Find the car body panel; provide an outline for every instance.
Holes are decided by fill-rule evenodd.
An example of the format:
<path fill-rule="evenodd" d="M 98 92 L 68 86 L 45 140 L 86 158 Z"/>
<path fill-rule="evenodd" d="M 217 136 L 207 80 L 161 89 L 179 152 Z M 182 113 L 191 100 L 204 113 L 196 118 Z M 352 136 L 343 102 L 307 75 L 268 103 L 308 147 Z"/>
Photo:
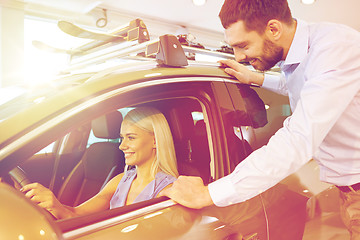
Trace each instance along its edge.
<path fill-rule="evenodd" d="M 156 72 L 162 74 L 162 78 L 158 79 L 150 79 L 145 81 L 140 77 L 144 77 L 144 73 L 134 74 L 122 74 L 120 78 L 116 75 L 103 79 L 107 83 L 112 83 L 107 85 L 102 84 L 94 80 L 88 84 L 81 85 L 81 90 L 75 87 L 48 100 L 35 105 L 16 115 L 0 123 L 0 128 L 2 133 L 0 137 L 0 169 L 6 171 L 11 170 L 7 168 L 8 162 L 3 160 L 18 148 L 23 147 L 27 142 L 32 141 L 33 136 L 38 136 L 62 122 L 66 121 L 67 117 L 71 116 L 88 108 L 117 94 L 124 93 L 136 88 L 141 88 L 170 82 L 191 81 L 185 77 L 193 71 L 200 74 L 191 74 L 194 78 L 198 77 L 197 81 L 207 81 L 204 76 L 221 80 L 215 75 L 218 74 L 222 77 L 224 74 L 222 70 L 218 69 L 217 70 L 206 74 L 203 67 L 186 70 L 183 79 L 177 71 L 182 72 L 181 69 L 175 68 L 171 71 L 167 68 L 157 68 Z M 10 156 L 11 159 L 21 159 L 17 156 Z M 38 151 L 42 148 L 39 145 L 39 149 L 33 148 Z M 127 82 L 133 83 L 130 86 Z M 16 160 L 8 160 L 11 161 L 18 161 Z"/>
<path fill-rule="evenodd" d="M 218 67 L 192 64 L 188 67 L 173 68 L 158 66 L 154 62 L 145 63 L 128 64 L 126 68 L 116 67 L 97 73 L 83 73 L 74 78 L 68 77 L 56 80 L 56 88 L 64 89 L 53 96 L 47 96 L 37 103 L 5 120 L 0 123 L 0 176 L 4 175 L 10 170 L 30 157 L 30 163 L 24 165 L 27 169 L 36 168 L 36 164 L 31 164 L 31 160 L 40 163 L 46 159 L 54 161 L 53 165 L 49 163 L 46 168 L 55 168 L 55 161 L 59 158 L 58 151 L 67 136 L 92 120 L 107 113 L 121 108 L 147 105 L 160 107 L 168 119 L 176 143 L 182 143 L 177 145 L 178 163 L 193 163 L 196 149 L 186 148 L 189 141 L 205 144 L 209 152 L 207 166 L 210 173 L 205 182 L 207 183 L 225 176 L 231 172 L 236 164 L 241 161 L 249 154 L 244 144 L 234 144 L 234 127 L 238 128 L 239 132 L 248 131 L 256 134 L 257 129 L 253 129 L 248 120 L 250 113 L 243 95 L 236 90 L 252 91 L 249 86 L 240 84 Z M 289 190 L 285 184 L 279 184 L 260 195 L 250 200 L 225 208 L 211 207 L 200 210 L 194 210 L 183 207 L 165 198 L 151 200 L 140 203 L 72 219 L 56 221 L 50 218 L 43 218 L 53 233 L 55 239 L 168 239 L 240 239 L 244 236 L 257 236 L 261 239 L 295 239 L 294 235 L 301 239 L 306 217 L 305 209 L 307 198 L 300 193 Z M 183 120 L 190 111 L 203 113 L 206 136 L 200 140 L 189 139 L 193 129 L 188 129 Z M 54 155 L 35 158 L 31 158 L 40 150 L 55 141 L 61 145 L 55 146 Z M 47 215 L 28 200 L 21 211 L 38 211 L 33 217 Z M 258 134 L 257 141 L 248 140 L 252 148 L 257 148 L 269 139 Z M 8 213 L 0 217 L 2 222 L 8 217 L 19 218 Z M 15 193 L 21 202 L 26 198 L 19 193 Z M 45 182 L 49 181 L 47 175 L 37 179 Z M 5 195 L 7 188 L 3 188 L 0 198 Z M 276 131 L 275 127 L 263 131 L 269 132 Z M 14 209 L 16 205 L 9 205 L 9 209 Z M 27 217 L 24 222 L 33 220 Z M 235 155 L 240 151 L 242 156 Z M 56 171 L 49 169 L 47 173 Z"/>
<path fill-rule="evenodd" d="M 269 234 L 270 239 L 302 239 L 302 229 L 304 226 L 306 216 L 305 205 L 307 198 L 290 191 L 283 185 L 278 185 L 259 196 L 247 201 L 227 207 L 219 207 L 213 206 L 198 210 L 186 208 L 179 205 L 173 205 L 170 200 L 141 208 L 135 211 L 130 215 L 126 217 L 126 213 L 113 219 L 101 221 L 90 228 L 66 232 L 64 234 L 65 239 L 141 239 L 145 237 L 150 239 L 240 239 L 244 236 L 256 236 L 260 239 L 267 239 Z M 275 220 L 280 216 L 286 215 L 290 210 L 292 214 L 287 217 L 290 224 L 284 225 Z M 264 208 L 272 209 L 270 214 L 266 216 L 269 222 L 266 222 Z M 273 206 L 276 200 L 287 204 L 281 205 Z M 290 205 L 286 201 L 291 201 L 296 204 Z M 269 224 L 269 230 L 267 230 L 267 224 Z M 298 237 L 294 238 L 294 232 Z M 288 199 L 283 196 L 287 194 Z M 263 227 L 258 227 L 260 223 Z"/>
<path fill-rule="evenodd" d="M 6 184 L 0 182 L 0 206 L 7 206 L 5 207 L 1 207 L 0 222 L 0 239 L 59 239 L 59 240 L 63 239 L 62 234 L 54 223 L 49 214 L 46 214 L 44 210 L 33 204 L 18 191 Z"/>
<path fill-rule="evenodd" d="M 117 75 L 115 71 L 106 75 L 101 77 L 94 75 L 95 77 L 87 83 L 82 85 L 80 90 L 75 87 L 67 91 L 60 91 L 55 98 L 51 98 L 46 101 L 39 103 L 9 119 L 2 122 L 0 124 L 2 131 L 0 138 L 0 147 L 6 146 L 9 141 L 13 137 L 23 133 L 27 129 L 35 126 L 53 115 L 62 112 L 66 109 L 79 102 L 89 101 L 89 98 L 97 96 L 102 92 L 107 91 L 131 84 L 133 85 L 137 82 L 148 82 L 148 84 L 157 84 L 154 81 L 154 76 L 163 78 L 174 78 L 183 76 L 206 77 L 219 77 L 230 78 L 221 69 L 215 68 L 199 67 L 177 68 L 167 68 L 157 67 L 155 63 L 152 64 L 152 69 L 140 71 L 124 73 L 120 72 L 121 76 Z M 20 128 L 13 128 L 14 125 Z M 26 117 L 26 121 L 24 123 L 24 117 Z M 100 79 L 100 81 L 95 79 Z"/>

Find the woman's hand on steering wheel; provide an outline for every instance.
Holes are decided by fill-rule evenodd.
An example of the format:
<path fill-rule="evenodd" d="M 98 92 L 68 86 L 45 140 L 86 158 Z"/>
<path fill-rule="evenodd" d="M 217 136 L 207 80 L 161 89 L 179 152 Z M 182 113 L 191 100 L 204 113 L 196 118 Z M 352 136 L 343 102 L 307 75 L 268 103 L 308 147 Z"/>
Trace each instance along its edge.
<path fill-rule="evenodd" d="M 62 214 L 68 210 L 59 202 L 59 201 L 51 191 L 42 185 L 38 183 L 32 183 L 24 186 L 19 190 L 24 193 L 26 197 L 27 197 L 32 201 L 49 212 L 56 218 L 58 219 L 63 217 Z"/>

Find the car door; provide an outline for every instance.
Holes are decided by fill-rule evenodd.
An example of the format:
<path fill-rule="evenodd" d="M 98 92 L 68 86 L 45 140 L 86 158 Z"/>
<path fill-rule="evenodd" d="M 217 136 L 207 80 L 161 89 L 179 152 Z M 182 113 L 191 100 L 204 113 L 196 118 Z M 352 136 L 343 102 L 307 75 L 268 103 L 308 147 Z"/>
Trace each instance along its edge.
<path fill-rule="evenodd" d="M 287 98 L 258 87 L 239 84 L 237 81 L 227 80 L 226 85 L 229 91 L 236 113 L 245 107 L 246 117 L 242 115 L 236 114 L 236 119 L 229 128 L 233 127 L 236 141 L 240 141 L 246 150 L 246 154 L 237 157 L 242 161 L 252 152 L 266 144 L 270 138 L 278 129 L 282 127 L 282 123 L 290 114 L 288 102 Z M 259 233 L 259 237 L 266 237 L 270 236 L 271 239 L 301 239 L 306 221 L 306 203 L 308 198 L 301 194 L 291 191 L 286 184 L 280 183 L 256 197 L 260 199 L 259 204 L 264 209 L 264 219 L 266 219 L 266 227 L 263 232 Z M 234 161 L 234 168 L 239 163 Z M 283 210 L 288 208 L 287 212 Z M 241 154 L 238 151 L 237 155 Z"/>
<path fill-rule="evenodd" d="M 240 239 L 244 236 L 248 239 L 265 238 L 269 237 L 277 239 L 301 239 L 305 220 L 305 198 L 290 191 L 283 185 L 278 185 L 259 196 L 242 203 L 223 208 L 213 206 L 199 210 L 193 210 L 183 207 L 163 198 L 151 200 L 140 203 L 106 211 L 101 213 L 63 221 L 58 223 L 66 239 L 141 239 L 145 238 L 156 239 Z M 233 158 L 240 162 L 248 154 L 245 145 L 242 141 L 236 143 L 234 139 L 242 129 L 254 125 L 246 110 L 246 104 L 242 94 L 237 85 L 228 86 L 222 81 L 211 81 L 207 79 L 197 79 L 190 81 L 181 78 L 172 80 L 160 85 L 135 90 L 118 98 L 115 102 L 120 103 L 117 107 L 133 106 L 144 104 L 151 104 L 162 109 L 172 109 L 166 113 L 169 120 L 172 114 L 175 120 L 186 114 L 186 108 L 191 108 L 196 102 L 200 105 L 206 130 L 210 154 L 210 167 L 211 177 L 210 182 L 230 173 L 234 165 Z M 195 150 L 189 135 L 189 125 L 184 123 L 186 121 L 178 121 L 174 126 L 188 133 L 178 135 L 173 132 L 175 140 L 180 140 L 180 149 L 185 152 L 184 156 L 192 155 Z M 184 109 L 175 107 L 174 113 L 172 107 L 174 101 L 180 101 Z M 196 100 L 189 105 L 183 104 L 182 99 Z M 192 163 L 193 157 L 184 157 L 186 163 Z M 237 94 L 236 102 L 231 101 L 233 97 L 232 94 Z M 244 92 L 249 86 L 243 86 Z M 174 124 L 170 119 L 170 125 Z M 296 215 L 297 221 L 293 221 Z M 289 215 L 290 210 L 293 214 Z"/>
<path fill-rule="evenodd" d="M 296 194 L 288 193 L 286 188 L 277 185 L 276 188 L 248 201 L 223 208 L 213 206 L 200 210 L 193 210 L 183 207 L 163 198 L 151 200 L 75 219 L 71 219 L 58 222 L 58 226 L 64 234 L 65 239 L 141 239 L 145 238 L 154 239 L 240 239 L 245 235 L 248 239 L 257 237 L 264 238 L 269 237 L 268 230 L 279 226 L 285 222 L 279 221 L 289 209 L 298 205 L 300 201 Z M 190 125 L 183 123 L 188 121 L 182 118 L 186 113 L 187 108 L 191 109 L 195 104 L 199 104 L 204 120 L 210 159 L 210 182 L 229 174 L 232 169 L 231 159 L 235 154 L 241 157 L 246 156 L 244 144 L 236 144 L 232 149 L 233 138 L 237 136 L 234 127 L 242 127 L 241 124 L 250 125 L 249 118 L 246 113 L 246 106 L 241 94 L 236 106 L 231 100 L 229 87 L 221 80 L 214 81 L 200 78 L 190 80 L 178 78 L 179 79 L 164 80 L 163 84 L 134 90 L 113 99 L 97 110 L 106 111 L 115 106 L 119 108 L 147 104 L 158 107 L 164 111 L 173 128 L 174 142 L 180 143 L 177 150 L 184 151 L 184 163 L 194 164 L 193 154 L 196 150 L 191 138 L 192 125 L 196 119 L 192 119 Z M 279 233 L 272 232 L 272 236 L 278 239 L 298 239 L 293 236 L 301 236 L 302 225 L 288 224 L 289 230 Z M 177 128 L 188 133 L 178 135 L 174 132 Z M 279 209 L 287 201 L 294 203 L 285 208 Z M 267 215 L 272 219 L 271 224 L 267 223 Z M 180 107 L 175 105 L 176 101 L 180 101 Z M 186 121 L 174 121 L 179 118 Z M 185 104 L 189 99 L 193 102 Z M 267 209 L 272 210 L 266 215 Z"/>
<path fill-rule="evenodd" d="M 179 166 L 183 165 L 199 170 L 201 164 L 208 164 L 209 177 L 203 180 L 210 182 L 227 174 L 230 170 L 228 160 L 227 140 L 223 122 L 227 120 L 229 114 L 234 110 L 225 85 L 221 79 L 216 79 L 192 78 L 191 80 L 184 78 L 164 80 L 164 84 L 137 89 L 117 97 L 101 107 L 101 111 L 107 111 L 114 106 L 118 109 L 131 106 L 148 105 L 161 109 L 169 121 L 177 151 Z M 241 232 L 229 227 L 212 214 L 212 210 L 201 211 L 188 209 L 163 198 L 152 200 L 107 211 L 108 212 L 57 222 L 67 239 L 141 239 L 145 238 L 156 239 L 225 239 L 227 236 L 241 234 Z M 201 134 L 195 136 L 195 125 L 204 121 L 205 141 L 209 157 L 208 161 L 198 162 L 197 152 L 201 147 L 203 152 L 204 146 L 200 146 L 198 138 Z M 190 121 L 186 116 L 190 115 Z"/>

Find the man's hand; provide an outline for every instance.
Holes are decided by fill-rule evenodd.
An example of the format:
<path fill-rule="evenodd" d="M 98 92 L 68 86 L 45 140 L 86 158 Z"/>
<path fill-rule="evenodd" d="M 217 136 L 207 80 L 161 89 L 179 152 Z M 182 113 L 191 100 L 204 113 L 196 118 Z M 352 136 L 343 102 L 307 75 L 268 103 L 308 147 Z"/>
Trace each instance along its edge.
<path fill-rule="evenodd" d="M 180 176 L 173 184 L 172 187 L 163 190 L 160 195 L 169 197 L 176 202 L 182 205 L 190 208 L 199 209 L 213 204 L 212 200 L 207 187 L 203 183 L 202 179 L 199 177 Z"/>
<path fill-rule="evenodd" d="M 224 70 L 226 73 L 235 77 L 242 83 L 249 84 L 255 84 L 261 86 L 263 86 L 262 85 L 264 81 L 264 75 L 260 73 L 254 72 L 252 71 L 242 64 L 241 64 L 234 60 L 226 59 L 228 60 L 220 60 L 219 62 L 222 66 L 226 67 Z"/>

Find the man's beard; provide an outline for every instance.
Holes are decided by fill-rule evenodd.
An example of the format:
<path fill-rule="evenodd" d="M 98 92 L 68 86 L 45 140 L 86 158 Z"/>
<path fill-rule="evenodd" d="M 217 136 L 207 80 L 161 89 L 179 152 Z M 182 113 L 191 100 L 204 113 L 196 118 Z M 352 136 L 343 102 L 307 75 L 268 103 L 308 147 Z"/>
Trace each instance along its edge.
<path fill-rule="evenodd" d="M 263 45 L 263 54 L 260 58 L 256 58 L 256 59 L 255 63 L 259 63 L 257 65 L 253 65 L 254 68 L 260 71 L 265 71 L 269 70 L 277 64 L 278 62 L 282 60 L 283 52 L 283 48 L 278 46 L 270 41 L 266 39 L 265 38 Z"/>

